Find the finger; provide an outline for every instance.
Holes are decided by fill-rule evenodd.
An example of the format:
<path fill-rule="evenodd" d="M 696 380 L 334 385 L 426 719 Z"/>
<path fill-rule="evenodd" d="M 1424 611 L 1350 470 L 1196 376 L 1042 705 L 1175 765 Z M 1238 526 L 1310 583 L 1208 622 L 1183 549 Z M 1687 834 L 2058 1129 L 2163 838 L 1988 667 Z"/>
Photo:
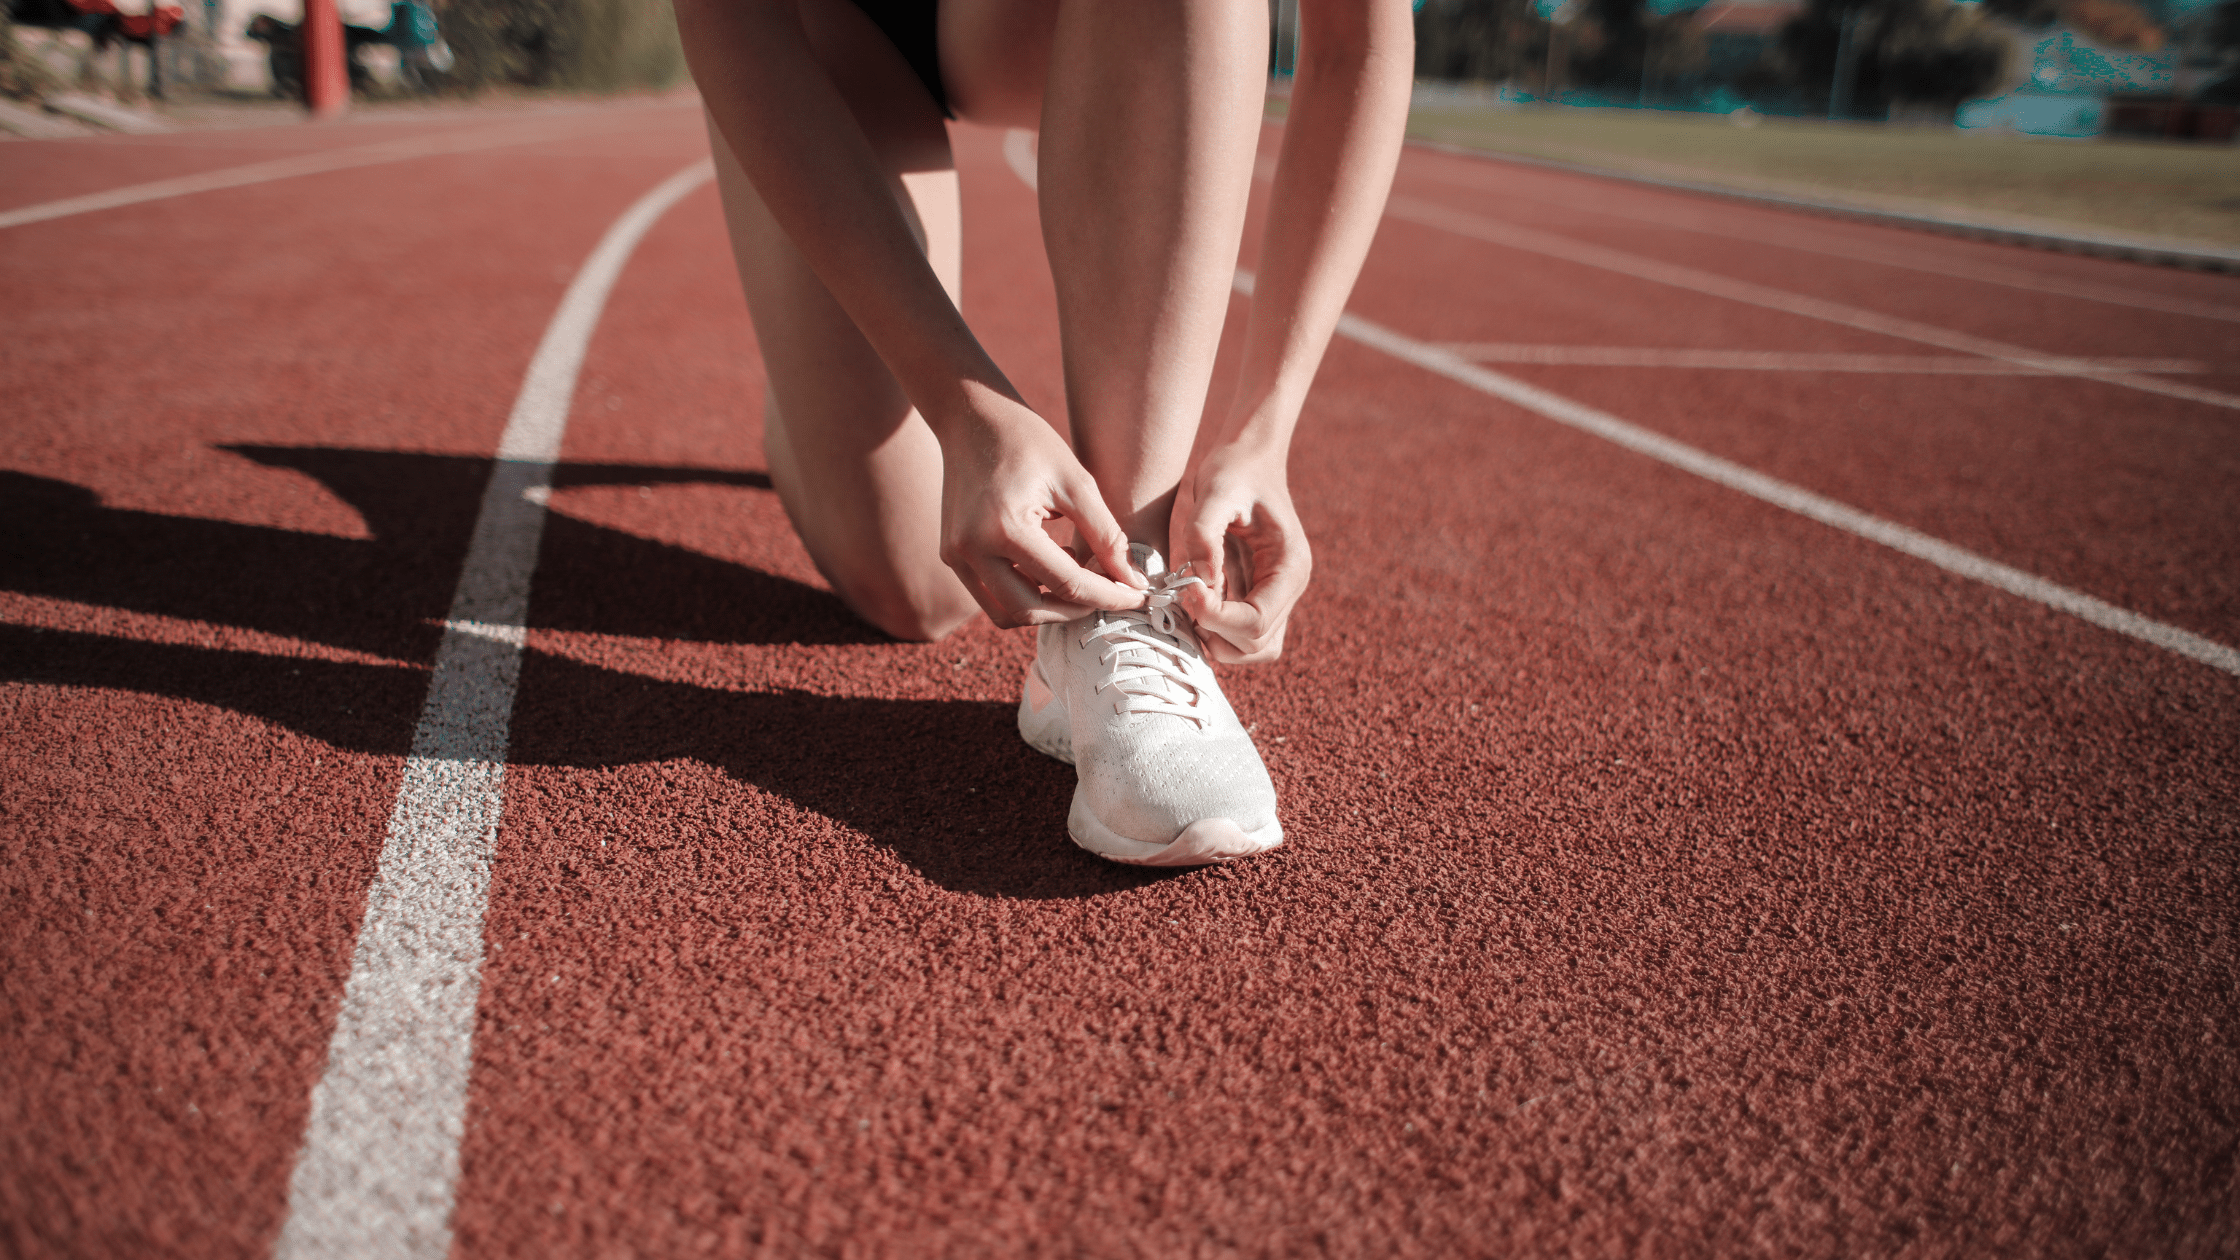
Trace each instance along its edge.
<path fill-rule="evenodd" d="M 1279 623 L 1248 602 L 1233 601 L 1214 604 L 1201 615 L 1193 614 L 1193 620 L 1202 636 L 1211 636 L 1220 640 L 1236 652 L 1249 653 L 1257 649 L 1260 640 Z"/>
<path fill-rule="evenodd" d="M 1141 589 L 1099 575 L 1082 566 L 1071 554 L 1053 542 L 1038 529 L 1030 536 L 1012 540 L 1012 548 L 1002 554 L 1025 578 L 1050 589 L 1050 599 L 1087 611 L 1091 607 L 1115 611 L 1140 607 L 1145 600 Z"/>
<path fill-rule="evenodd" d="M 1225 551 L 1224 542 L 1231 519 L 1218 509 L 1201 503 L 1184 524 L 1179 536 L 1182 543 L 1183 559 L 1189 564 L 1191 575 L 1200 579 L 1202 586 L 1186 589 L 1183 598 L 1185 610 L 1196 616 L 1195 604 L 1216 602 L 1223 588 Z"/>
<path fill-rule="evenodd" d="M 1218 614 L 1224 604 L 1236 604 L 1251 600 L 1254 581 L 1254 553 L 1248 541 L 1237 533 L 1225 532 L 1214 536 L 1210 549 L 1216 560 L 1191 571 L 1205 580 L 1203 587 L 1187 589 L 1182 597 L 1184 608 L 1194 619 Z M 1268 604 L 1258 600 L 1264 608 L 1288 607 Z M 1282 537 L 1278 535 L 1274 544 L 1282 546 Z"/>
<path fill-rule="evenodd" d="M 1280 652 L 1283 633 L 1290 611 L 1305 590 L 1312 564 L 1286 558 L 1268 567 L 1259 585 L 1244 600 L 1205 601 L 1204 612 L 1191 614 L 1197 625 L 1240 655 L 1230 664 L 1272 659 Z M 1216 660 L 1229 659 L 1218 654 Z"/>
<path fill-rule="evenodd" d="M 990 597 L 1004 608 L 1008 619 L 998 623 L 1009 627 L 1014 627 L 1072 620 L 1088 614 L 1092 608 L 1042 595 L 1035 586 L 1000 555 L 987 555 L 975 570 Z"/>
<path fill-rule="evenodd" d="M 1130 563 L 1128 538 L 1092 483 L 1084 487 L 1068 487 L 1058 507 L 1074 523 L 1081 546 L 1114 578 L 1137 592 L 1148 588 L 1148 581 Z"/>
<path fill-rule="evenodd" d="M 1224 601 L 1238 601 L 1248 599 L 1255 585 L 1255 553 L 1248 539 L 1235 531 L 1224 537 L 1222 550 L 1224 569 L 1224 580 L 1220 587 Z M 1282 540 L 1278 534 L 1276 544 L 1280 549 Z"/>
<path fill-rule="evenodd" d="M 962 564 L 951 565 L 952 570 L 991 622 L 1001 628 L 1010 628 L 1006 613 L 987 591 L 985 585 L 969 567 Z"/>
<path fill-rule="evenodd" d="M 1287 626 L 1278 624 L 1269 635 L 1265 636 L 1254 650 L 1248 651 L 1217 636 L 1208 634 L 1203 639 L 1207 653 L 1216 662 L 1227 665 L 1253 665 L 1274 661 L 1282 655 Z"/>

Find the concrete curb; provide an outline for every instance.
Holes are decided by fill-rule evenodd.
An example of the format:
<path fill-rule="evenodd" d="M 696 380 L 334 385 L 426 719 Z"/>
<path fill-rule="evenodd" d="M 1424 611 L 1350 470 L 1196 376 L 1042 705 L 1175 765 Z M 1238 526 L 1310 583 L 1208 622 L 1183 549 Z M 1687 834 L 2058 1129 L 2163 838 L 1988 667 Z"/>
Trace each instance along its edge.
<path fill-rule="evenodd" d="M 1408 145 L 1449 154 L 1519 164 L 1880 224 L 2060 252 L 2084 254 L 2186 269 L 2240 274 L 2240 251 L 2166 240 L 2109 233 L 2067 232 L 1957 216 L 1895 210 L 1839 200 L 1750 190 L 1699 181 L 1654 176 L 1594 165 L 1410 138 Z"/>
<path fill-rule="evenodd" d="M 177 128 L 168 121 L 152 114 L 123 107 L 80 94 L 58 94 L 43 101 L 47 110 L 110 130 L 133 134 L 153 134 L 173 131 Z"/>
<path fill-rule="evenodd" d="M 0 100 L 0 131 L 28 139 L 63 139 L 81 137 L 91 133 L 86 126 L 58 118 L 37 110 L 26 108 L 11 101 Z"/>

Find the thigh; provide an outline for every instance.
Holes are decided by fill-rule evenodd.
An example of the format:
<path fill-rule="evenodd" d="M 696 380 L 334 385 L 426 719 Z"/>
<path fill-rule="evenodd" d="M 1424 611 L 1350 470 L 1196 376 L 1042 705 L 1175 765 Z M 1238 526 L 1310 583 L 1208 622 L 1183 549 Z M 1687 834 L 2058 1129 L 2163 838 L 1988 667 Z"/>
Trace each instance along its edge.
<path fill-rule="evenodd" d="M 770 384 L 765 411 L 765 444 L 774 485 L 812 558 L 845 601 L 879 627 L 902 638 L 935 638 L 970 614 L 974 604 L 938 556 L 941 467 L 939 446 L 870 345 L 769 214 L 711 122 L 711 138 L 730 238 Z M 957 185 L 940 111 L 899 52 L 848 0 L 804 0 L 803 17 L 818 51 L 890 174 L 897 198 L 952 299 L 959 293 L 960 253 Z"/>
<path fill-rule="evenodd" d="M 950 105 L 960 119 L 985 125 L 1040 130 L 1042 101 L 1059 7 L 1053 0 L 941 0 L 938 12 L 940 66 Z"/>

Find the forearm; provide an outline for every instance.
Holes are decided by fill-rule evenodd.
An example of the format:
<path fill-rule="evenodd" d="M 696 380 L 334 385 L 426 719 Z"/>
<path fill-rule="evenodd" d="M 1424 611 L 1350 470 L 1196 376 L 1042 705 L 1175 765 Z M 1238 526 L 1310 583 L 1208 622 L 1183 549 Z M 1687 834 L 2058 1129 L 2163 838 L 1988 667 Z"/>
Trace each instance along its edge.
<path fill-rule="evenodd" d="M 1413 33 L 1409 6 L 1390 0 L 1301 0 L 1302 49 L 1262 242 L 1238 392 L 1224 420 L 1201 435 L 1200 448 L 1232 443 L 1280 458 L 1381 217 L 1401 144 L 1412 77 Z"/>
<path fill-rule="evenodd" d="M 794 5 L 763 0 L 677 0 L 675 9 L 689 64 L 718 129 L 773 218 L 894 373 L 903 390 L 940 436 L 977 410 L 968 404 L 975 393 L 993 393 L 1016 401 L 1019 396 L 973 337 L 920 247 L 888 175 L 841 93 L 819 61 Z"/>

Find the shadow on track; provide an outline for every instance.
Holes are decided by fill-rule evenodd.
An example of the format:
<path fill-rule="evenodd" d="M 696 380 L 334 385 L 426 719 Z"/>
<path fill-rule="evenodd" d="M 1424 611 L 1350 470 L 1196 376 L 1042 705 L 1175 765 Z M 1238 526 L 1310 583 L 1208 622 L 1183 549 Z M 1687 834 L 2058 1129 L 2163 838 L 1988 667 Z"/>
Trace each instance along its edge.
<path fill-rule="evenodd" d="M 0 589 L 263 631 L 404 660 L 431 660 L 489 472 L 488 460 L 395 452 L 242 446 L 222 448 L 266 466 L 296 470 L 317 479 L 360 513 L 372 538 L 358 539 L 104 507 L 82 486 L 14 472 L 0 472 L 0 533 L 17 544 L 0 565 Z M 831 593 L 688 550 L 602 527 L 555 512 L 549 515 L 530 611 L 532 628 L 724 643 L 876 644 L 890 641 L 858 619 Z M 768 488 L 763 473 L 625 465 L 562 465 L 555 471 L 555 487 L 708 483 Z"/>
<path fill-rule="evenodd" d="M 593 768 L 690 757 L 846 826 L 889 849 L 931 882 L 955 892 L 1025 899 L 1076 898 L 1141 886 L 1163 875 L 1106 863 L 1079 851 L 1063 838 L 1075 771 L 1026 747 L 1018 736 L 1014 705 L 986 702 L 847 698 L 796 692 L 731 692 L 651 679 L 533 652 L 524 660 L 510 758 L 517 763 Z"/>
<path fill-rule="evenodd" d="M 736 692 L 657 680 L 531 650 L 526 654 L 513 720 L 509 764 L 593 768 L 691 758 L 847 826 L 890 850 L 932 882 L 959 893 L 1027 899 L 1076 898 L 1141 886 L 1163 874 L 1107 864 L 1077 851 L 1062 840 L 1073 770 L 1026 748 L 1017 735 L 1012 705 L 984 702 L 838 698 L 798 692 Z M 405 756 L 429 679 L 424 668 L 289 658 L 0 624 L 0 676 L 12 681 L 127 690 L 184 699 L 251 715 L 354 752 Z"/>
<path fill-rule="evenodd" d="M 592 768 L 693 757 L 885 845 L 932 882 L 962 893 L 1035 899 L 1081 897 L 1143 885 L 1159 874 L 1104 864 L 1062 842 L 1073 771 L 1022 746 L 1008 704 L 735 692 L 657 680 L 532 650 L 525 657 L 513 725 L 511 763 Z M 489 464 L 479 459 L 330 449 L 238 447 L 237 454 L 314 476 L 362 513 L 373 539 L 353 539 L 104 507 L 82 486 L 0 471 L 0 527 L 19 544 L 0 564 L 0 589 L 268 632 L 412 662 L 432 657 Z M 255 716 L 351 751 L 405 755 L 429 681 L 425 666 L 327 661 L 0 624 L 0 677 L 15 681 L 125 690 L 181 698 Z M 555 514 L 549 518 L 531 606 L 531 626 L 672 639 L 773 643 L 888 644 L 825 591 Z M 710 481 L 766 486 L 758 473 L 575 464 L 556 470 L 556 486 Z"/>

